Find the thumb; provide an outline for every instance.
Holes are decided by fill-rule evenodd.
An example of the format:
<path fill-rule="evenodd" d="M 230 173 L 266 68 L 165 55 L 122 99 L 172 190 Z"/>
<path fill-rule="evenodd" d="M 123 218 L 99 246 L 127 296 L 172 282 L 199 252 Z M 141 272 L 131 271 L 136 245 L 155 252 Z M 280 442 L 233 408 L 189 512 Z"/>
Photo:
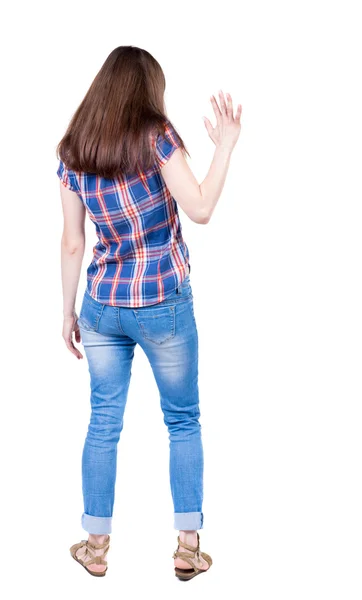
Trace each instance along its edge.
<path fill-rule="evenodd" d="M 208 118 L 204 116 L 203 118 L 205 126 L 207 130 L 209 135 L 211 135 L 213 128 L 211 123 Z"/>

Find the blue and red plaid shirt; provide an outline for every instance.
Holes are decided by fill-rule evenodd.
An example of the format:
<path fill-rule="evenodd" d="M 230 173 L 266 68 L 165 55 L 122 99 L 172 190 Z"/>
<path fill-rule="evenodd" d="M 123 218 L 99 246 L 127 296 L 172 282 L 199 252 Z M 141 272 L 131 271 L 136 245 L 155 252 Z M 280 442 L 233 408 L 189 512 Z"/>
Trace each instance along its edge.
<path fill-rule="evenodd" d="M 177 204 L 166 186 L 160 170 L 179 145 L 171 124 L 167 121 L 165 139 L 159 135 L 152 140 L 155 153 L 155 163 L 151 169 L 132 175 L 118 175 L 113 179 L 106 179 L 96 174 L 71 171 L 60 159 L 57 174 L 64 185 L 76 193 L 84 205 L 90 218 L 95 225 L 98 241 L 93 248 L 93 258 L 87 270 L 87 291 L 96 301 L 114 306 L 139 307 L 159 303 L 169 296 L 182 282 L 191 269 L 189 262 L 189 250 L 183 239 L 182 230 Z"/>

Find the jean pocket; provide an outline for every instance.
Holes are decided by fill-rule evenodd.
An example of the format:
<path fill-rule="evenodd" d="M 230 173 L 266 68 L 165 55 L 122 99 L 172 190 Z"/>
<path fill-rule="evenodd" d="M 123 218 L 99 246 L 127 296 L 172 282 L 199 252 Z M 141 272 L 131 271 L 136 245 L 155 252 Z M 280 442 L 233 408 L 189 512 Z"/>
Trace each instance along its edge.
<path fill-rule="evenodd" d="M 147 307 L 142 310 L 133 310 L 137 322 L 141 333 L 144 338 L 156 344 L 162 344 L 173 337 L 175 334 L 175 306 L 163 306 L 161 307 Z"/>
<path fill-rule="evenodd" d="M 104 308 L 104 304 L 98 302 L 85 292 L 84 294 L 80 312 L 78 322 L 79 327 L 87 330 L 97 332 L 98 330 L 99 322 Z"/>

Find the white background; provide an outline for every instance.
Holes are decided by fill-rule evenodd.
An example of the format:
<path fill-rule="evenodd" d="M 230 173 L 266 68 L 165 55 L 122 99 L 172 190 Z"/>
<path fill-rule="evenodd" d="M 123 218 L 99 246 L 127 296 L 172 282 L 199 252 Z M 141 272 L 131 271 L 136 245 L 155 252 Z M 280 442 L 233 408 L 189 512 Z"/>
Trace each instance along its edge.
<path fill-rule="evenodd" d="M 362 146 L 361 27 L 357 2 L 288 1 L 123 3 L 104 0 L 100 2 L 17 2 L 3 14 L 2 57 L 2 246 L 1 250 L 3 355 L 1 440 L 2 452 L 1 518 L 2 584 L 9 599 L 34 593 L 37 598 L 186 598 L 242 598 L 246 600 L 361 599 L 361 325 L 361 150 Z M 55 146 L 108 54 L 118 45 L 144 46 L 160 62 L 167 80 L 166 106 L 191 154 L 190 165 L 200 182 L 206 175 L 214 150 L 201 118 L 204 114 L 214 121 L 209 95 L 222 89 L 243 105 L 242 128 L 223 193 L 208 226 L 195 225 L 180 208 L 184 237 L 189 248 L 195 312 L 199 331 L 201 416 L 205 457 L 204 527 L 201 533 L 201 548 L 215 560 L 210 572 L 185 584 L 174 578 L 172 554 L 177 545 L 168 475 L 168 435 L 162 418 L 157 387 L 145 355 L 137 346 L 119 451 L 115 508 L 107 577 L 100 580 L 90 576 L 70 558 L 69 546 L 88 535 L 81 527 L 81 455 L 89 417 L 89 380 L 86 360 L 79 361 L 67 351 L 63 341 L 60 266 L 61 207 Z M 87 246 L 77 300 L 78 312 L 96 237 L 92 223 L 87 222 Z"/>

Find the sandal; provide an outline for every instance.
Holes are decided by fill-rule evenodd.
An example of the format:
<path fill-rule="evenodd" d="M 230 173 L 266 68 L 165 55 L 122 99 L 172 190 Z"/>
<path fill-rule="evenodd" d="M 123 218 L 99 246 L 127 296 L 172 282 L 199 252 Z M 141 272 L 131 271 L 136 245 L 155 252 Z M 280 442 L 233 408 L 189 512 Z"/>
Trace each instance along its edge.
<path fill-rule="evenodd" d="M 184 542 L 181 542 L 180 537 L 177 538 L 178 543 L 178 547 L 181 546 L 191 552 L 180 552 L 178 549 L 174 552 L 173 557 L 174 559 L 178 557 L 181 558 L 190 564 L 192 568 L 190 569 L 182 569 L 178 567 L 175 567 L 175 575 L 181 580 L 187 580 L 191 579 L 200 573 L 208 571 L 213 562 L 211 557 L 205 552 L 200 552 L 200 537 L 197 531 L 197 538 L 198 542 L 197 547 L 190 546 Z M 205 569 L 198 569 L 193 560 L 198 561 L 198 565 L 202 564 L 200 560 L 200 555 L 205 559 L 209 566 L 209 568 Z"/>
<path fill-rule="evenodd" d="M 100 564 L 107 565 L 107 560 L 106 562 L 105 557 L 109 549 L 110 538 L 109 534 L 107 540 L 102 544 L 94 544 L 86 540 L 82 540 L 82 541 L 71 546 L 70 549 L 71 556 L 79 563 L 92 575 L 99 577 L 104 576 L 108 568 L 108 565 L 105 570 L 98 572 L 90 569 L 87 567 L 91 564 Z M 86 551 L 82 558 L 77 558 L 76 553 L 81 547 L 85 547 Z M 104 552 L 100 555 L 96 555 L 93 551 L 97 549 L 104 549 Z M 89 560 L 85 560 L 88 556 Z"/>

